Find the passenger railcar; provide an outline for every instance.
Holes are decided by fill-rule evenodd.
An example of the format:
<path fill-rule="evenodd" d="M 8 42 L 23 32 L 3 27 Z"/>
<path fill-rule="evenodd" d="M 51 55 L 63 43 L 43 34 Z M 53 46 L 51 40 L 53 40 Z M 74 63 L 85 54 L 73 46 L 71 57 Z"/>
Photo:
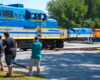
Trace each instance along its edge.
<path fill-rule="evenodd" d="M 47 18 L 47 17 L 46 13 L 40 10 L 34 9 L 32 9 L 24 8 L 23 4 L 12 4 L 10 5 L 0 5 L 0 35 L 4 36 L 3 35 L 3 34 L 5 31 L 9 31 L 11 37 L 12 37 L 17 41 L 18 45 L 18 47 L 24 50 L 27 50 L 28 49 L 30 44 L 31 44 L 33 39 L 34 39 L 35 36 L 38 36 L 40 40 L 43 44 L 43 48 L 44 47 L 48 45 L 50 45 L 50 49 L 53 49 L 54 47 L 61 48 L 63 47 L 63 40 L 65 39 L 67 31 L 66 29 L 58 28 L 57 23 L 58 22 L 54 19 Z M 4 37 L 3 38 L 4 40 Z"/>

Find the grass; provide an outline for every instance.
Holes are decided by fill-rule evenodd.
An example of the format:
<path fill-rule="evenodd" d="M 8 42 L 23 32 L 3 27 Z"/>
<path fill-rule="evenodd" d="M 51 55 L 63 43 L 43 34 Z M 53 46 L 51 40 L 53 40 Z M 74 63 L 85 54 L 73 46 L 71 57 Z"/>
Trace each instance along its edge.
<path fill-rule="evenodd" d="M 24 76 L 28 74 L 21 72 L 17 71 L 13 71 L 13 73 L 12 77 L 6 77 L 7 70 L 2 71 L 4 72 L 0 71 L 0 80 L 49 80 L 51 79 L 47 79 L 42 77 L 37 77 L 36 75 L 32 75 L 32 77 Z"/>

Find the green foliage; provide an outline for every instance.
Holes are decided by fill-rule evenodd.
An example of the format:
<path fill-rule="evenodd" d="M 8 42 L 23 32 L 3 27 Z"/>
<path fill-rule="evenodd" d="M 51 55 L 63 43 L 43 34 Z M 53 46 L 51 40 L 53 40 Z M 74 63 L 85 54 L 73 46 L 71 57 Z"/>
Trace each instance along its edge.
<path fill-rule="evenodd" d="M 47 5 L 47 9 L 49 13 L 48 12 L 49 16 L 50 17 L 56 19 L 58 21 L 58 25 L 64 27 L 64 28 L 68 28 L 72 26 L 76 26 L 79 22 L 80 24 L 80 20 L 81 22 L 84 18 L 84 14 L 85 15 L 88 9 L 89 8 L 85 5 L 84 0 L 51 0 L 53 1 L 49 1 Z"/>
<path fill-rule="evenodd" d="M 91 17 L 93 22 L 92 27 L 95 28 L 100 28 L 100 14 L 99 16 L 100 10 L 100 0 L 85 0 L 85 4 L 88 5 L 88 11 L 86 15 L 85 14 L 85 19 L 89 19 Z"/>
<path fill-rule="evenodd" d="M 96 18 L 94 19 L 95 25 L 96 28 L 100 28 L 100 19 L 98 18 Z"/>
<path fill-rule="evenodd" d="M 53 18 L 57 20 L 58 22 L 58 26 L 60 26 L 65 28 L 74 27 L 72 26 L 83 27 L 90 27 L 90 18 L 92 18 L 92 28 L 99 28 L 100 26 L 100 14 L 99 16 L 100 10 L 100 0 L 52 0 L 48 2 L 47 7 L 48 13 L 50 18 Z"/>
<path fill-rule="evenodd" d="M 85 0 L 85 4 L 88 5 L 88 11 L 85 18 L 91 18 L 89 17 L 93 18 L 91 19 L 100 18 L 100 14 L 99 16 L 100 10 L 100 0 Z"/>
<path fill-rule="evenodd" d="M 80 23 L 81 25 L 81 26 L 85 27 L 90 28 L 90 19 L 86 19 L 88 20 L 84 20 Z M 93 21 L 91 21 L 92 28 L 96 27 L 95 26 L 95 22 Z"/>

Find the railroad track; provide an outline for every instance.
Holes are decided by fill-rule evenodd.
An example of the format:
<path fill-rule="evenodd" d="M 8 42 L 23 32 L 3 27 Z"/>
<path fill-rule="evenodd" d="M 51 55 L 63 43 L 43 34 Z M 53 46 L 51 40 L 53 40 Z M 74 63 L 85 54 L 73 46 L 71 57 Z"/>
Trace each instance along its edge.
<path fill-rule="evenodd" d="M 94 44 L 96 42 L 90 42 L 78 41 L 67 41 L 67 43 L 76 43 L 87 44 Z"/>
<path fill-rule="evenodd" d="M 89 51 L 100 50 L 100 47 L 92 47 L 88 48 L 61 48 L 63 49 L 59 48 L 55 49 L 56 51 L 63 50 L 69 50 L 73 51 L 78 50 L 82 50 Z"/>

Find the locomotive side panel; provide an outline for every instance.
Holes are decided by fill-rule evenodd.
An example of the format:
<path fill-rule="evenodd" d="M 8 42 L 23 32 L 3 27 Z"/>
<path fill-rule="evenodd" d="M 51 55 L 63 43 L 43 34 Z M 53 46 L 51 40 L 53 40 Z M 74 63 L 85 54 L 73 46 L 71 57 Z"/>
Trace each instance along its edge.
<path fill-rule="evenodd" d="M 60 30 L 58 29 L 54 29 L 50 28 L 52 29 L 42 29 L 42 38 L 52 38 L 50 39 L 60 38 Z"/>
<path fill-rule="evenodd" d="M 27 28 L 28 33 L 27 34 L 28 38 L 32 38 L 36 36 L 37 36 L 37 29 L 35 28 Z"/>
<path fill-rule="evenodd" d="M 28 38 L 27 32 L 28 33 L 27 29 L 23 28 L 18 28 L 18 33 L 17 31 L 18 35 L 18 38 Z"/>

